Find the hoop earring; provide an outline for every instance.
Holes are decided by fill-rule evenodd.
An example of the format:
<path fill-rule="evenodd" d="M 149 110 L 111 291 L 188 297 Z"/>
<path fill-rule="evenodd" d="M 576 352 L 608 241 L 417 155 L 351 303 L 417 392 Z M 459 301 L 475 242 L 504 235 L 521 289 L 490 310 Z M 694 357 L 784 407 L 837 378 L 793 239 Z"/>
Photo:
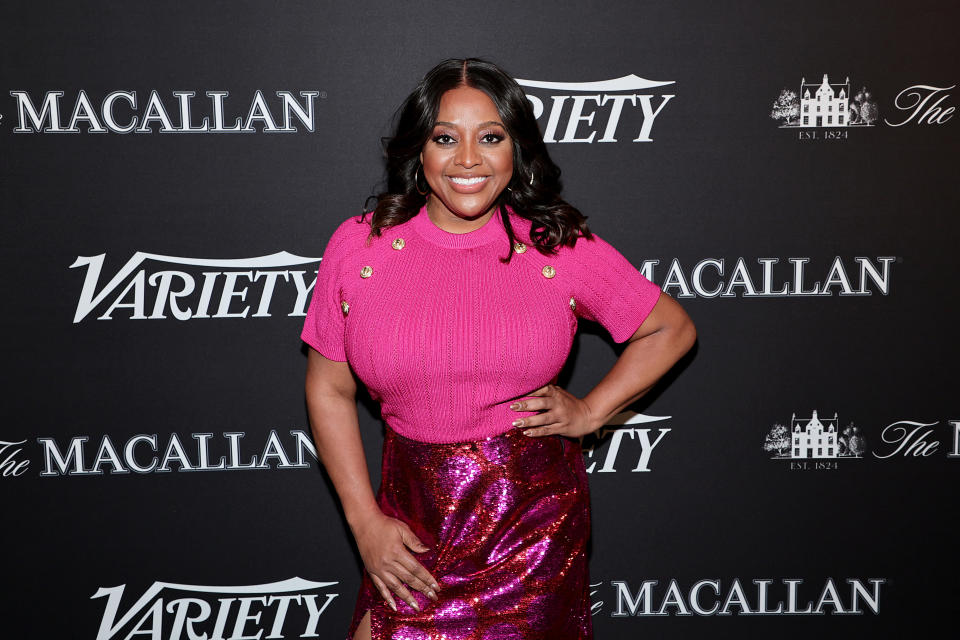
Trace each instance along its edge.
<path fill-rule="evenodd" d="M 417 191 L 420 195 L 427 195 L 430 191 L 428 184 L 426 191 L 421 191 L 419 185 L 419 167 L 418 165 L 415 175 L 415 187 Z"/>
<path fill-rule="evenodd" d="M 530 174 L 530 178 L 529 183 L 531 186 L 534 184 L 534 174 L 532 170 L 531 170 Z"/>

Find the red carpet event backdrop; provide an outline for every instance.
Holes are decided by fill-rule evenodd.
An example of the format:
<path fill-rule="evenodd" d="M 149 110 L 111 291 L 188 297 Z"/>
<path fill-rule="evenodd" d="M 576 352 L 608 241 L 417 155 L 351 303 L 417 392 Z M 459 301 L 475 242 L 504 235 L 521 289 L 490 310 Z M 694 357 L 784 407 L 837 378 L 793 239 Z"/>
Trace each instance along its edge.
<path fill-rule="evenodd" d="M 5 379 L 0 465 L 4 542 L 2 638 L 221 640 L 344 637 L 362 569 L 331 484 L 318 464 L 302 396 L 306 349 L 298 339 L 322 252 L 333 230 L 384 185 L 382 147 L 395 109 L 428 68 L 446 57 L 479 56 L 501 64 L 526 89 L 553 158 L 562 167 L 566 197 L 589 217 L 589 226 L 684 306 L 697 324 L 699 343 L 652 392 L 584 443 L 594 517 L 590 554 L 594 630 L 597 638 L 839 638 L 926 637 L 925 627 L 954 620 L 958 599 L 954 483 L 960 473 L 960 397 L 957 392 L 958 106 L 960 9 L 953 2 L 773 2 L 378 3 L 360 2 L 8 3 L 3 6 L 0 111 Z M 605 374 L 621 350 L 599 326 L 583 322 L 559 385 L 582 397 Z M 360 391 L 360 423 L 376 488 L 383 431 L 377 404 Z"/>

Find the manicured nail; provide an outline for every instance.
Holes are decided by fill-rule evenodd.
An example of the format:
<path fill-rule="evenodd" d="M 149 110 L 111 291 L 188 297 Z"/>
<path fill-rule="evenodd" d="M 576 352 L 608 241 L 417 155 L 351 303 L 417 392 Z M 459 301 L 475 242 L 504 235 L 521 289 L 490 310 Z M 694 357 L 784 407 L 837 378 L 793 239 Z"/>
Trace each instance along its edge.
<path fill-rule="evenodd" d="M 435 601 L 439 599 L 438 598 L 436 594 L 431 590 L 432 591 L 428 591 L 428 597 Z"/>
<path fill-rule="evenodd" d="M 514 403 L 510 405 L 509 408 L 513 410 L 519 409 L 520 405 L 519 403 Z"/>
<path fill-rule="evenodd" d="M 523 435 L 527 436 L 531 436 L 533 432 L 531 431 L 533 430 L 526 430 L 528 431 L 523 431 Z"/>
<path fill-rule="evenodd" d="M 415 600 L 412 600 L 411 602 L 411 606 L 419 612 L 421 610 L 419 606 Z"/>
<path fill-rule="evenodd" d="M 439 586 L 436 582 L 432 582 L 430 585 L 433 589 L 438 590 L 439 590 L 440 587 Z"/>
<path fill-rule="evenodd" d="M 397 610 L 396 604 L 393 602 L 389 602 L 388 604 L 390 605 L 392 609 L 396 612 Z"/>
<path fill-rule="evenodd" d="M 522 419 L 517 419 L 512 422 L 512 426 L 516 427 L 521 425 L 522 423 Z"/>

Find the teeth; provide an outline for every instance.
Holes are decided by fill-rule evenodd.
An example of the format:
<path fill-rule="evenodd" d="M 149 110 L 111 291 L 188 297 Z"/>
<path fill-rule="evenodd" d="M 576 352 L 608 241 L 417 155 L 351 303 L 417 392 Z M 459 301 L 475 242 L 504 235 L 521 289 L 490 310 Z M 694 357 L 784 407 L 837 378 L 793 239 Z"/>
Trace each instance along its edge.
<path fill-rule="evenodd" d="M 450 178 L 455 184 L 462 185 L 473 185 L 484 181 L 488 178 L 486 177 L 462 178 L 452 177 Z"/>

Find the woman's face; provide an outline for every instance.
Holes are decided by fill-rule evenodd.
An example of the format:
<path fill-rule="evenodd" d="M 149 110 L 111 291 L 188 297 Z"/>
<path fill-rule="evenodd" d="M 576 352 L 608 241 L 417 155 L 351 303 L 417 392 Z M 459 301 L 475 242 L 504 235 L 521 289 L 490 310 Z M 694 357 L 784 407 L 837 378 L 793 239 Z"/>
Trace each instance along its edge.
<path fill-rule="evenodd" d="M 512 143 L 493 102 L 483 91 L 463 86 L 447 91 L 441 98 L 437 120 L 432 133 L 420 155 L 424 176 L 431 189 L 428 204 L 436 214 L 450 213 L 462 218 L 475 218 L 490 211 L 502 190 L 509 184 L 513 173 L 513 158 Z"/>

